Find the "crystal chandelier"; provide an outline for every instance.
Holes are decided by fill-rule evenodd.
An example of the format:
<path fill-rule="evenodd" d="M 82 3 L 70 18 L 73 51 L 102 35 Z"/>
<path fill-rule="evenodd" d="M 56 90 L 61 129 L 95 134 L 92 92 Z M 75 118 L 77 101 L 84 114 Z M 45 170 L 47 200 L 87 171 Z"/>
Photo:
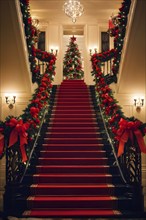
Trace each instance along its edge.
<path fill-rule="evenodd" d="M 83 5 L 81 4 L 79 0 L 68 0 L 64 3 L 63 8 L 63 9 L 66 15 L 72 18 L 72 22 L 74 23 L 76 22 L 76 18 L 82 15 L 84 11 Z"/>

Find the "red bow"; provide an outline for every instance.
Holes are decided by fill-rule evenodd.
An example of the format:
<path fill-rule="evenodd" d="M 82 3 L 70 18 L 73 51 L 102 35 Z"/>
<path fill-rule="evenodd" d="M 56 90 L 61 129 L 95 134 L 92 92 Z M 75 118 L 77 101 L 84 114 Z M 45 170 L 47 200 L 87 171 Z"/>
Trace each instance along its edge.
<path fill-rule="evenodd" d="M 27 144 L 27 136 L 28 136 L 27 132 L 26 132 L 29 127 L 29 124 L 27 123 L 23 123 L 23 120 L 18 120 L 14 118 L 12 118 L 9 123 L 8 123 L 10 127 L 14 127 L 12 131 L 11 132 L 9 140 L 9 146 L 7 147 L 10 147 L 14 145 L 18 140 L 18 136 L 20 139 L 20 149 L 22 157 L 22 162 L 26 162 L 27 161 L 27 157 L 25 149 L 25 144 Z"/>
<path fill-rule="evenodd" d="M 135 134 L 136 138 L 140 148 L 141 152 L 146 153 L 146 148 L 142 134 L 140 130 L 139 129 L 140 124 L 141 124 L 138 120 L 133 122 L 131 121 L 126 121 L 125 119 L 121 118 L 119 122 L 119 126 L 120 126 L 117 132 L 117 139 L 119 140 L 118 157 L 122 155 L 124 151 L 124 147 L 126 142 L 127 142 L 129 138 L 130 139 L 133 145 L 133 134 Z"/>

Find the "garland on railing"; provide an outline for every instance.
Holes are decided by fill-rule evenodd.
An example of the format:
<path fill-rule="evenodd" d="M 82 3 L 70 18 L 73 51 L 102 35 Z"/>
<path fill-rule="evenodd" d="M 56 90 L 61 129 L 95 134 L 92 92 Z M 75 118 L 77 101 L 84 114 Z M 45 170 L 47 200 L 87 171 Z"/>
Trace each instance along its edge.
<path fill-rule="evenodd" d="M 105 62 L 113 58 L 112 68 L 112 72 L 115 76 L 118 74 L 121 57 L 124 40 L 125 34 L 126 33 L 127 17 L 129 12 L 131 1 L 132 0 L 125 0 L 122 2 L 122 6 L 119 10 L 118 16 L 117 14 L 119 24 L 111 30 L 109 31 L 112 31 L 114 39 L 114 49 L 112 49 L 108 51 L 101 53 L 95 53 L 94 56 L 96 59 L 102 61 L 100 62 Z M 114 80 L 115 82 L 117 81 L 115 80 Z"/>
<path fill-rule="evenodd" d="M 38 59 L 41 61 L 51 63 L 49 62 L 53 59 L 51 58 L 55 59 L 55 56 L 51 53 L 47 53 L 49 52 L 39 50 L 35 48 L 35 32 L 36 32 L 35 28 L 32 24 L 32 19 L 30 13 L 29 0 L 20 0 L 20 4 L 23 18 L 24 27 L 26 38 L 27 45 L 29 57 L 31 73 L 32 73 L 32 82 L 35 83 L 33 82 L 39 83 L 42 76 L 40 73 L 40 68 L 37 62 L 37 58 Z"/>
<path fill-rule="evenodd" d="M 134 136 L 135 136 L 139 145 L 141 152 L 146 153 L 146 147 L 144 142 L 143 137 L 146 133 L 146 122 L 145 124 L 138 120 L 133 117 L 129 118 L 125 117 L 117 101 L 114 97 L 113 93 L 111 89 L 106 83 L 105 78 L 101 70 L 101 62 L 97 57 L 96 55 L 93 55 L 91 59 L 92 63 L 93 72 L 91 72 L 95 75 L 95 79 L 96 89 L 97 95 L 100 101 L 101 108 L 103 111 L 105 120 L 108 126 L 108 128 L 114 144 L 118 147 L 118 157 L 122 155 L 124 151 L 124 146 L 126 142 L 127 142 L 129 138 L 133 144 Z"/>
<path fill-rule="evenodd" d="M 31 22 L 31 17 L 29 11 L 29 0 L 20 0 L 23 17 L 25 25 L 26 40 L 27 40 L 30 62 L 33 80 L 38 83 L 38 87 L 35 91 L 30 102 L 30 103 L 24 111 L 24 113 L 18 117 L 10 116 L 7 117 L 4 122 L 0 121 L 0 159 L 4 154 L 6 150 L 4 146 L 12 147 L 18 141 L 20 145 L 20 150 L 22 158 L 22 162 L 27 162 L 27 156 L 30 152 L 26 152 L 26 145 L 33 146 L 31 144 L 34 140 L 37 134 L 45 106 L 49 105 L 50 97 L 52 86 L 52 82 L 54 78 L 55 74 L 55 65 L 56 57 L 52 53 L 48 53 L 44 51 L 39 50 L 34 47 L 33 37 L 34 31 Z M 40 75 L 39 67 L 36 64 L 36 57 L 41 61 L 47 62 L 47 66 L 44 74 Z M 32 150 L 27 148 L 27 151 Z"/>
<path fill-rule="evenodd" d="M 4 137 L 6 141 L 6 145 L 9 147 L 13 146 L 18 140 L 20 143 L 20 149 L 22 157 L 22 162 L 26 162 L 27 158 L 27 154 L 25 150 L 25 144 L 31 144 L 31 142 L 35 139 L 40 123 L 42 116 L 43 110 L 46 105 L 49 105 L 49 103 L 52 85 L 52 80 L 55 73 L 54 68 L 55 70 L 55 66 L 53 65 L 53 70 L 51 65 L 50 67 L 49 65 L 48 68 L 48 73 L 45 73 L 41 79 L 41 82 L 39 86 L 35 91 L 30 102 L 30 103 L 24 111 L 24 114 L 18 117 L 8 116 L 5 121 L 6 122 L 0 122 L 0 156 L 1 158 L 4 154 L 5 149 L 4 148 Z M 51 72 L 49 69 L 51 67 Z M 49 72 L 50 76 L 48 76 Z"/>
<path fill-rule="evenodd" d="M 118 21 L 119 23 L 118 28 L 115 29 L 114 42 L 115 53 L 114 57 L 112 70 L 113 74 L 117 74 L 119 70 L 119 68 L 121 57 L 123 45 L 125 36 L 127 23 L 129 10 L 130 9 L 131 1 L 132 0 L 124 0 L 122 4 L 122 6 L 119 10 L 118 16 Z"/>
<path fill-rule="evenodd" d="M 144 124 L 137 119 L 133 117 L 129 118 L 125 117 L 121 109 L 110 88 L 106 83 L 106 79 L 101 69 L 102 63 L 114 58 L 112 70 L 114 75 L 118 73 L 118 72 L 121 55 L 121 51 L 123 46 L 123 41 L 125 34 L 126 27 L 127 21 L 127 16 L 130 8 L 131 0 L 123 0 L 122 7 L 118 10 L 120 11 L 118 15 L 119 25 L 117 29 L 117 26 L 115 30 L 114 39 L 115 49 L 110 50 L 103 53 L 95 54 L 91 57 L 92 66 L 93 70 L 92 73 L 95 77 L 96 90 L 99 97 L 101 107 L 104 113 L 105 120 L 108 126 L 109 131 L 114 143 L 114 144 L 118 146 L 118 157 L 122 155 L 124 151 L 124 147 L 126 143 L 130 138 L 132 145 L 135 137 L 140 148 L 141 152 L 146 153 L 146 148 L 143 137 L 146 133 L 146 123 Z"/>

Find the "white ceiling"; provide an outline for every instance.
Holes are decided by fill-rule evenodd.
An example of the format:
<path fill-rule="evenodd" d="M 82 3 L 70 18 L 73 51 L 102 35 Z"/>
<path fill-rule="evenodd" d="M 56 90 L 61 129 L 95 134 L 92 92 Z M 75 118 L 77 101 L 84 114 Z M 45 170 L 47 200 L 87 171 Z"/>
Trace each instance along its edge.
<path fill-rule="evenodd" d="M 81 3 L 84 7 L 84 14 L 80 17 L 77 20 L 75 24 L 78 25 L 93 24 L 104 23 L 108 22 L 109 17 L 113 14 L 117 14 L 118 10 L 121 6 L 121 4 L 122 0 L 80 0 Z M 71 25 L 73 24 L 70 18 L 66 16 L 64 12 L 63 11 L 63 5 L 65 1 L 66 0 L 30 0 L 30 5 L 31 13 L 32 17 L 38 18 L 43 24 L 43 22 L 52 23 L 58 23 L 62 25 Z"/>

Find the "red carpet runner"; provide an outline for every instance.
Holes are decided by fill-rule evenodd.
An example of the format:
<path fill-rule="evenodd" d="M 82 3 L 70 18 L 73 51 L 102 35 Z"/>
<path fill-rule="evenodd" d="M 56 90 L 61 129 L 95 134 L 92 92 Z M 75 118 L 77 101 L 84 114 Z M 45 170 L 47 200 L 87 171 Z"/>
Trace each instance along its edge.
<path fill-rule="evenodd" d="M 97 124 L 94 110 L 91 102 L 89 90 L 82 80 L 69 80 L 63 82 L 57 91 L 56 98 L 51 120 L 44 141 L 43 147 L 40 153 L 39 163 L 36 168 L 36 174 L 33 175 L 33 185 L 31 185 L 31 195 L 28 197 L 27 202 L 28 210 L 23 213 L 23 216 L 36 217 L 92 217 L 120 215 L 121 213 L 116 210 L 117 206 L 117 197 L 114 196 L 114 186 L 112 183 L 112 176 L 109 172 L 109 166 L 107 162 L 106 152 L 103 149 L 103 141 L 100 135 L 100 130 Z"/>

